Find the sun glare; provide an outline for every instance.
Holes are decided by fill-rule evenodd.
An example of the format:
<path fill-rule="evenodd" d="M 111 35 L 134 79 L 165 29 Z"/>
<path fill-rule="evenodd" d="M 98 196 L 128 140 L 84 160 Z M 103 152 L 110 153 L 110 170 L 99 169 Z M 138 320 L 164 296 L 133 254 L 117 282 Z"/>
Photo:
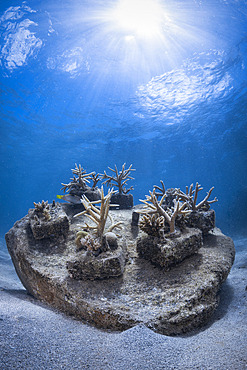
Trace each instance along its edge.
<path fill-rule="evenodd" d="M 167 69 L 175 68 L 181 64 L 181 58 L 187 57 L 191 50 L 201 49 L 201 45 L 208 44 L 210 39 L 210 34 L 202 28 L 199 20 L 194 24 L 198 8 L 183 7 L 181 2 L 170 0 L 99 0 L 100 6 L 96 8 L 92 6 L 85 21 L 84 15 L 78 14 L 78 19 L 85 22 L 91 42 L 90 47 L 98 54 L 103 47 L 105 60 L 112 61 L 114 67 L 112 73 L 115 68 L 129 74 L 139 76 L 145 76 L 158 74 Z"/>
<path fill-rule="evenodd" d="M 120 29 L 129 34 L 133 34 L 136 36 L 146 38 L 151 38 L 160 33 L 162 28 L 163 16 L 163 10 L 161 5 L 158 0 L 120 0 L 112 10 L 110 16 L 112 20 L 118 27 Z"/>

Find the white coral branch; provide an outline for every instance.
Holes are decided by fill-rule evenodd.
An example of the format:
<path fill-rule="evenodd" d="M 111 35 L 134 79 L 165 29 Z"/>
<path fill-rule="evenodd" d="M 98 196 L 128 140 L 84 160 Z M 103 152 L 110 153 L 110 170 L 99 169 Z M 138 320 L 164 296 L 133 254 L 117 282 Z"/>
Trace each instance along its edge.
<path fill-rule="evenodd" d="M 179 199 L 176 200 L 174 206 L 173 210 L 167 211 L 162 207 L 162 204 L 166 196 L 166 194 L 163 195 L 160 201 L 157 200 L 157 195 L 156 197 L 155 189 L 153 189 L 153 192 L 149 191 L 150 196 L 146 196 L 146 200 L 139 200 L 144 203 L 147 209 L 143 213 L 151 214 L 155 214 L 156 213 L 160 216 L 164 217 L 164 218 L 167 222 L 169 225 L 170 229 L 170 233 L 173 233 L 175 230 L 175 220 L 178 214 L 183 212 L 182 211 L 184 210 L 185 206 L 183 203 L 180 207 L 180 204 Z"/>
<path fill-rule="evenodd" d="M 116 192 L 112 189 L 109 189 L 107 194 L 104 196 L 103 185 L 101 188 L 101 199 L 97 201 L 89 201 L 87 197 L 83 194 L 81 201 L 85 209 L 84 211 L 73 216 L 76 217 L 83 215 L 87 216 L 91 220 L 96 224 L 93 226 L 89 226 L 87 223 L 85 227 L 89 229 L 93 229 L 96 233 L 97 237 L 102 238 L 103 236 L 107 219 L 109 217 L 111 224 L 108 231 L 112 231 L 115 228 L 120 226 L 121 222 L 114 223 L 112 218 L 109 213 L 111 196 Z M 101 203 L 100 208 L 95 207 L 95 204 L 98 204 Z"/>
<path fill-rule="evenodd" d="M 186 188 L 186 194 L 180 191 L 180 189 L 179 188 L 179 193 L 182 199 L 187 202 L 187 204 L 190 209 L 194 211 L 198 210 L 204 206 L 206 204 L 211 204 L 218 201 L 219 200 L 215 197 L 213 200 L 209 201 L 208 199 L 209 199 L 214 188 L 213 186 L 209 191 L 203 200 L 197 204 L 198 193 L 204 188 L 197 182 L 194 191 L 193 188 L 193 184 L 190 185 L 190 187 L 189 189 L 187 185 Z M 186 200 L 187 197 L 187 201 Z"/>

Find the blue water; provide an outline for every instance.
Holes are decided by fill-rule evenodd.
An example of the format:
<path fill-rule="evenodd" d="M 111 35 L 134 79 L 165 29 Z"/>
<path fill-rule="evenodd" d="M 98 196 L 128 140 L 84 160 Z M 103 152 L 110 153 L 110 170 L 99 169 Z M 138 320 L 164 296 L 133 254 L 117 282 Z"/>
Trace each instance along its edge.
<path fill-rule="evenodd" d="M 2 235 L 33 206 L 33 201 L 52 200 L 60 193 L 61 182 L 68 182 L 75 163 L 79 163 L 89 171 L 101 172 L 116 163 L 119 168 L 124 162 L 136 169 L 132 183 L 135 204 L 162 179 L 168 187 L 179 187 L 184 190 L 185 186 L 198 181 L 203 187 L 203 197 L 211 186 L 215 186 L 213 193 L 219 200 L 214 206 L 217 217 L 217 226 L 230 236 L 246 235 L 247 225 L 247 46 L 247 1 L 201 0 L 164 0 L 160 2 L 165 15 L 165 20 L 159 37 L 154 39 L 142 38 L 130 31 L 123 30 L 108 17 L 117 1 L 85 0 L 65 0 L 33 1 L 2 0 L 0 4 L 0 33 L 1 133 L 0 234 Z"/>

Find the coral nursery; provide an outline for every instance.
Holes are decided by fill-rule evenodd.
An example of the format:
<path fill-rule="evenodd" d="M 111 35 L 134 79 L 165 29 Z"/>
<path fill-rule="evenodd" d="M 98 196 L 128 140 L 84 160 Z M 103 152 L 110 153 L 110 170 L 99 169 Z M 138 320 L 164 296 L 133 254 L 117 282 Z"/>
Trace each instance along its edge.
<path fill-rule="evenodd" d="M 25 287 L 34 296 L 68 313 L 90 322 L 100 327 L 124 330 L 140 322 L 155 330 L 165 334 L 173 334 L 185 332 L 205 323 L 217 306 L 217 293 L 222 283 L 226 279 L 234 259 L 234 246 L 230 238 L 225 237 L 215 226 L 215 212 L 210 207 L 218 198 L 210 199 L 213 187 L 199 199 L 199 194 L 204 189 L 199 184 L 187 186 L 184 192 L 179 188 L 165 188 L 164 182 L 160 180 L 161 186 L 154 185 L 152 190 L 141 203 L 134 206 L 123 202 L 121 207 L 115 200 L 128 196 L 132 186 L 126 190 L 126 182 L 134 179 L 129 175 L 133 170 L 131 165 L 126 171 L 124 164 L 119 172 L 116 165 L 112 175 L 88 172 L 79 164 L 72 171 L 74 176 L 68 184 L 62 184 L 65 195 L 57 197 L 67 202 L 50 204 L 46 201 L 35 203 L 26 216 L 15 224 L 13 228 L 6 234 L 6 241 L 18 274 Z M 160 294 L 153 294 L 154 290 Z"/>

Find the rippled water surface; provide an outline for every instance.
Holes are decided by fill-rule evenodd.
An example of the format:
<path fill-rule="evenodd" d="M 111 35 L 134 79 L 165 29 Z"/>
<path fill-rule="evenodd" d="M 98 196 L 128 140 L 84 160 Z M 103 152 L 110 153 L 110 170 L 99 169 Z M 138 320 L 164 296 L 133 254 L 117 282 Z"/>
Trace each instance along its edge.
<path fill-rule="evenodd" d="M 226 233 L 234 235 L 246 232 L 247 187 L 246 183 L 247 163 L 246 146 L 247 122 L 247 4 L 246 0 L 238 1 L 208 0 L 160 1 L 162 12 L 161 30 L 151 37 L 142 36 L 131 29 L 122 29 L 112 12 L 118 1 L 12 1 L 3 0 L 0 5 L 1 153 L 1 233 L 6 232 L 16 220 L 25 215 L 34 202 L 43 200 L 53 201 L 60 192 L 61 182 L 68 182 L 75 163 L 80 163 L 89 171 L 101 172 L 116 163 L 120 167 L 125 161 L 136 169 L 133 182 L 135 203 L 144 198 L 150 189 L 162 179 L 168 187 L 184 187 L 198 181 L 203 185 L 204 196 L 211 186 L 215 186 L 214 194 L 220 201 L 214 205 L 217 216 L 217 224 Z"/>

